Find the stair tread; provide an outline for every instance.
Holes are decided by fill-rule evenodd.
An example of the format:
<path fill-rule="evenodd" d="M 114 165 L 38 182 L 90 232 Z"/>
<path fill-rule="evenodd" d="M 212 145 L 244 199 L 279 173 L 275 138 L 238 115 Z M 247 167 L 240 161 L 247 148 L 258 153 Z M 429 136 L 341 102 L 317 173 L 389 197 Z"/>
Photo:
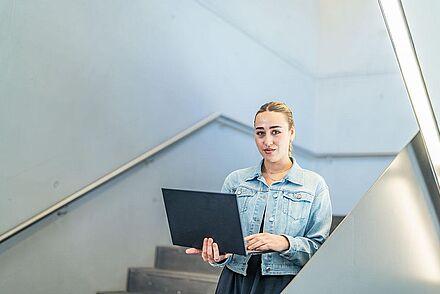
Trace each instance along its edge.
<path fill-rule="evenodd" d="M 134 292 L 130 291 L 105 291 L 97 292 L 97 294 L 163 294 L 163 292 L 159 291 L 146 290 L 144 291 L 138 291 Z"/>
<path fill-rule="evenodd" d="M 156 251 L 154 267 L 160 269 L 172 270 L 177 271 L 184 271 L 201 273 L 214 274 L 219 275 L 222 269 L 219 267 L 213 267 L 207 263 L 203 261 L 200 255 L 189 255 L 185 253 L 185 247 L 177 246 L 157 246 Z"/>
<path fill-rule="evenodd" d="M 130 291 L 153 293 L 153 291 L 161 293 L 180 293 L 185 294 L 189 293 L 194 294 L 199 294 L 214 293 L 218 280 L 218 275 L 197 273 L 169 270 L 158 269 L 154 268 L 139 267 L 135 268 L 130 268 L 128 276 L 127 290 Z"/>
<path fill-rule="evenodd" d="M 135 292 L 119 291 L 99 291 L 101 292 L 97 292 L 97 294 L 156 294 L 156 293 L 158 294 L 158 292 L 146 292 L 148 291 L 140 292 Z"/>
<path fill-rule="evenodd" d="M 160 269 L 149 267 L 132 267 L 129 269 L 130 273 L 134 273 L 139 272 L 157 276 L 175 278 L 183 278 L 193 280 L 218 282 L 218 275 L 214 274 L 210 274 L 194 272 L 180 271 Z"/>

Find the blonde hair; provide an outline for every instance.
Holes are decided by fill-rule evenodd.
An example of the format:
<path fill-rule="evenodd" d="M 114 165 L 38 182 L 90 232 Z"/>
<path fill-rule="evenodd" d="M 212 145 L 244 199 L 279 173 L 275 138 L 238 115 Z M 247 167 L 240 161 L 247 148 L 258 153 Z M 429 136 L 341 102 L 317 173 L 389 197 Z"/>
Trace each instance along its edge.
<path fill-rule="evenodd" d="M 293 115 L 291 110 L 285 103 L 281 102 L 271 101 L 273 102 L 269 102 L 262 105 L 255 115 L 254 120 L 254 127 L 257 115 L 263 112 L 270 111 L 282 113 L 284 114 L 287 120 L 289 129 L 289 130 L 296 127 L 295 126 Z M 292 154 L 292 144 L 289 144 L 289 155 L 291 158 Z"/>

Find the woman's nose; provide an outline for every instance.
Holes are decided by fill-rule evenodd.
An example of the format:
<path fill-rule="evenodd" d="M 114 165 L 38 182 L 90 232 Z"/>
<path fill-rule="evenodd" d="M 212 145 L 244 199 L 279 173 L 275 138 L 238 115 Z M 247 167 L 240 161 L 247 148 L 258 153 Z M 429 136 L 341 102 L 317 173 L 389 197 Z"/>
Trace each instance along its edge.
<path fill-rule="evenodd" d="M 263 142 L 266 147 L 270 147 L 272 144 L 272 140 L 268 139 L 265 139 L 264 142 Z"/>

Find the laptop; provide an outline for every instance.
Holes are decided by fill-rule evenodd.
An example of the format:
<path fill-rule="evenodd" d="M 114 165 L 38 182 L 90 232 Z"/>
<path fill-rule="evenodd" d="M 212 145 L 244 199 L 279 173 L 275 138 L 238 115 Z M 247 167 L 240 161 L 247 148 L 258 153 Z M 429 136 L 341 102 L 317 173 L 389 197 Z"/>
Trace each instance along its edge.
<path fill-rule="evenodd" d="M 202 249 L 203 245 L 203 239 L 210 236 L 218 245 L 221 254 L 232 253 L 241 255 L 266 253 L 269 251 L 250 251 L 246 250 L 236 196 L 236 194 L 185 190 L 162 188 L 162 192 L 173 245 Z"/>

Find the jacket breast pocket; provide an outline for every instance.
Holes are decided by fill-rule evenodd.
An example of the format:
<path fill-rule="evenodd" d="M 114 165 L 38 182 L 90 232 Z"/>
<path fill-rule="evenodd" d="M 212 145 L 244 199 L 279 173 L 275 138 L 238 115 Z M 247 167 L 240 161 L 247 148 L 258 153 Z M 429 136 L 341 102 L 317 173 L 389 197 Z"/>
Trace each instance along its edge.
<path fill-rule="evenodd" d="M 257 191 L 246 187 L 238 187 L 236 190 L 235 195 L 236 193 L 238 206 L 240 212 L 244 212 L 248 209 L 251 198 L 255 195 Z"/>
<path fill-rule="evenodd" d="M 288 216 L 289 219 L 297 220 L 299 221 L 307 219 L 310 211 L 311 205 L 313 201 L 313 195 L 303 192 L 297 192 L 283 191 L 282 208 L 283 213 Z"/>

